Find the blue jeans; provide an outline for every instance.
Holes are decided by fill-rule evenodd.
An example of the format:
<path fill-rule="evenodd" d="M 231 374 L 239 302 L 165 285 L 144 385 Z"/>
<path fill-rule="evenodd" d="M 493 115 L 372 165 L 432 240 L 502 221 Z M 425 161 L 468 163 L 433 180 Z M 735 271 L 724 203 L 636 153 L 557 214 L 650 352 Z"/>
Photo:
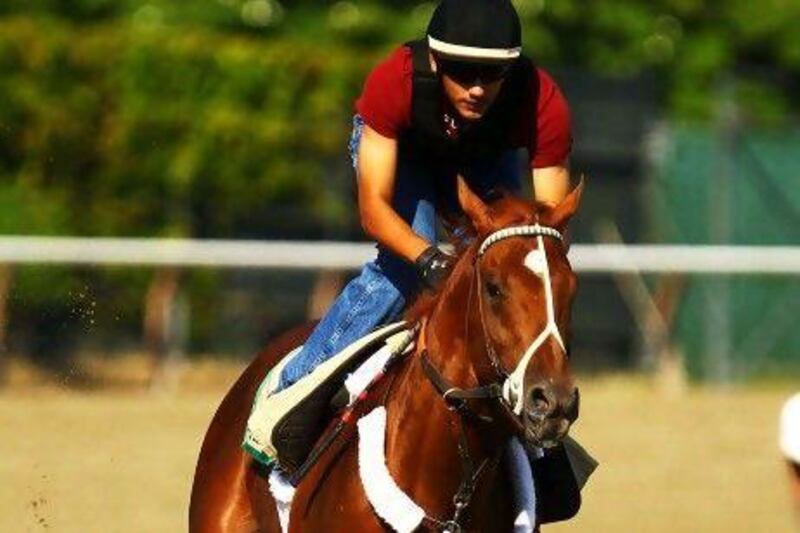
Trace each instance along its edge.
<path fill-rule="evenodd" d="M 283 370 L 278 390 L 282 390 L 308 374 L 320 364 L 376 328 L 399 319 L 407 303 L 413 300 L 419 286 L 414 267 L 379 244 L 377 258 L 365 265 L 359 275 L 349 282 L 307 340 L 302 349 Z M 442 179 L 433 169 L 427 168 L 411 157 L 400 155 L 398 159 L 393 207 L 417 234 L 432 244 L 436 244 L 436 178 Z M 476 193 L 482 196 L 497 187 L 513 192 L 520 191 L 521 166 L 516 151 L 510 151 L 495 160 L 478 163 L 462 171 Z M 363 122 L 359 116 L 354 116 L 354 125 L 349 147 L 353 164 L 357 169 L 357 158 Z M 455 191 L 447 191 L 448 197 L 441 199 L 438 204 L 455 205 Z"/>

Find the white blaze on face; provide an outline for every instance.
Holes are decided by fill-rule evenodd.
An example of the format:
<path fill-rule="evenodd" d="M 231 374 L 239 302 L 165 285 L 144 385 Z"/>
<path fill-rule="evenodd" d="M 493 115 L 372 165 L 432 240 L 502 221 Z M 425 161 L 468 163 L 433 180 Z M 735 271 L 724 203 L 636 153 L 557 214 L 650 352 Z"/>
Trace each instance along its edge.
<path fill-rule="evenodd" d="M 543 249 L 537 248 L 530 251 L 525 257 L 524 262 L 524 266 L 531 270 L 535 274 L 542 279 L 546 275 L 548 268 L 546 254 Z"/>
<path fill-rule="evenodd" d="M 549 336 L 553 336 L 561 347 L 565 350 L 563 341 L 555 320 L 554 300 L 546 252 L 542 236 L 537 236 L 538 247 L 530 251 L 524 258 L 524 266 L 529 269 L 542 280 L 544 295 L 546 316 L 547 322 L 545 327 L 528 348 L 516 367 L 504 384 L 504 397 L 513 408 L 514 414 L 521 415 L 524 401 L 523 382 L 526 370 L 535 353 Z"/>

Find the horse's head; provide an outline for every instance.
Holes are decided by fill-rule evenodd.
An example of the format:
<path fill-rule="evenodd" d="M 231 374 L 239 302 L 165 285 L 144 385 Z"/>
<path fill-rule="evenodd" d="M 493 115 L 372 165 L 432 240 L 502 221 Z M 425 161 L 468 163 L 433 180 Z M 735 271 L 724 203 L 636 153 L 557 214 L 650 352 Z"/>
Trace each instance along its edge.
<path fill-rule="evenodd" d="M 471 299 L 477 300 L 477 312 L 484 339 L 483 349 L 473 350 L 485 363 L 475 362 L 481 381 L 501 381 L 503 385 L 503 401 L 530 445 L 550 446 L 565 436 L 578 415 L 579 396 L 570 374 L 568 351 L 572 303 L 578 284 L 566 255 L 567 250 L 563 237 L 567 224 L 579 205 L 583 184 L 579 184 L 559 206 L 551 207 L 507 197 L 487 205 L 472 192 L 463 180 L 459 179 L 459 201 L 479 236 L 470 254 L 475 270 Z"/>

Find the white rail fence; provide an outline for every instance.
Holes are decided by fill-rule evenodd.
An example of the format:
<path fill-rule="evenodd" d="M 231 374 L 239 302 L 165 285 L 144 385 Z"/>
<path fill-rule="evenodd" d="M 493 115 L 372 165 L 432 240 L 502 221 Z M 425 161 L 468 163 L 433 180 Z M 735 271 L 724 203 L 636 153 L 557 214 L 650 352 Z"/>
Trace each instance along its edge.
<path fill-rule="evenodd" d="M 323 241 L 306 242 L 294 241 L 196 240 L 164 239 L 40 237 L 0 236 L 0 264 L 47 264 L 210 267 L 224 268 L 323 269 L 356 269 L 376 255 L 373 244 Z M 783 275 L 800 274 L 800 246 L 737 246 L 576 244 L 571 247 L 569 255 L 574 268 L 580 272 L 595 273 L 775 274 Z"/>
<path fill-rule="evenodd" d="M 662 380 L 675 390 L 684 390 L 682 364 L 670 337 L 676 302 L 681 298 L 682 282 L 674 283 L 686 275 L 783 275 L 800 276 L 800 246 L 737 246 L 574 244 L 568 254 L 575 270 L 582 273 L 612 276 L 632 314 L 643 339 L 642 361 L 654 359 L 662 374 L 679 378 Z M 323 273 L 356 269 L 376 256 L 375 246 L 369 243 L 278 241 L 206 240 L 0 236 L 0 274 L 11 265 L 37 264 L 138 267 L 289 269 L 317 270 Z M 185 300 L 174 295 L 165 305 L 166 313 L 155 331 L 164 339 L 165 353 L 153 354 L 161 364 L 155 367 L 151 383 L 155 387 L 174 386 L 178 366 L 173 363 L 180 360 L 185 352 L 188 312 Z M 707 328 L 715 349 L 707 356 L 719 381 L 729 381 L 728 358 L 731 324 L 721 318 L 710 322 Z M 718 311 L 726 305 L 728 289 L 726 282 L 721 282 L 706 298 L 709 316 L 726 316 Z M 651 290 L 644 281 L 644 275 L 654 275 L 664 282 Z M 324 282 L 320 294 L 326 294 Z"/>

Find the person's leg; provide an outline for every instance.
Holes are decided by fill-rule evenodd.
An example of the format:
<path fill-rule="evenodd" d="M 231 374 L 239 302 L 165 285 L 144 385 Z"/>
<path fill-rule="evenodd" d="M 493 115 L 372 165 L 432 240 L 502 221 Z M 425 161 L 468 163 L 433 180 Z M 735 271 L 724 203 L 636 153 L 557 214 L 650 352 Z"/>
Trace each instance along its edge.
<path fill-rule="evenodd" d="M 390 321 L 399 314 L 404 302 L 403 294 L 386 276 L 376 262 L 369 262 L 362 270 L 359 275 L 348 283 L 306 341 L 301 350 L 285 367 L 277 390 L 282 390 L 308 374 L 321 363 L 334 355 L 351 343 L 373 330 L 376 326 Z"/>
<path fill-rule="evenodd" d="M 377 259 L 365 265 L 359 275 L 348 283 L 307 340 L 302 349 L 283 370 L 277 391 L 284 389 L 310 373 L 318 365 L 379 326 L 397 319 L 418 288 L 416 276 L 412 266 L 379 245 Z M 416 166 L 410 159 L 401 158 L 398 165 L 393 206 L 401 217 L 412 226 L 415 232 L 430 242 L 435 243 L 435 215 L 431 174 Z M 360 124 L 356 121 L 351 146 L 355 166 Z"/>

